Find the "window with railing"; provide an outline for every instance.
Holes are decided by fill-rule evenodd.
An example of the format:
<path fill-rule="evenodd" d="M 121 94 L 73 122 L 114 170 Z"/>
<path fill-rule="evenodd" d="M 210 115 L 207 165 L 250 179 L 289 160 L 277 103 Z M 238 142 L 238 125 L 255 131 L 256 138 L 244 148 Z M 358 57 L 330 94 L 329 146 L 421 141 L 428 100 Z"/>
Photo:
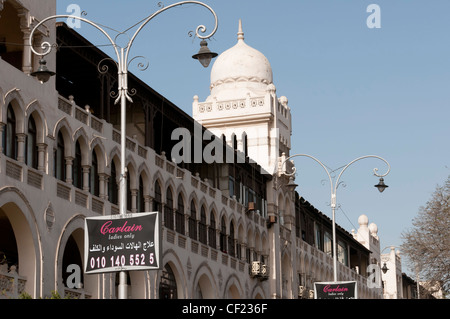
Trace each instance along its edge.
<path fill-rule="evenodd" d="M 159 298 L 162 299 L 177 299 L 177 286 L 175 276 L 169 264 L 166 264 L 163 269 L 162 272 L 161 279 L 159 287 Z"/>
<path fill-rule="evenodd" d="M 7 108 L 7 123 L 3 133 L 3 153 L 8 157 L 17 160 L 17 146 L 16 123 L 16 117 L 13 108 L 10 103 Z"/>
<path fill-rule="evenodd" d="M 66 177 L 65 162 L 65 144 L 63 136 L 61 131 L 59 131 L 57 137 L 57 142 L 56 147 L 54 150 L 54 164 L 53 162 L 54 177 L 59 180 L 64 181 L 65 181 Z"/>
<path fill-rule="evenodd" d="M 184 236 L 185 232 L 185 227 L 184 216 L 185 210 L 183 197 L 180 192 L 178 196 L 177 206 L 178 204 L 177 210 L 175 216 L 175 223 L 176 231 Z"/>
<path fill-rule="evenodd" d="M 166 197 L 166 203 L 164 207 L 164 225 L 169 229 L 174 229 L 174 225 L 173 206 L 173 196 L 172 191 L 170 187 L 167 188 Z"/>
<path fill-rule="evenodd" d="M 139 176 L 139 183 L 137 196 L 136 201 L 136 206 L 137 212 L 144 212 L 145 210 L 144 190 L 144 185 L 142 176 Z"/>
<path fill-rule="evenodd" d="M 332 237 L 330 233 L 329 232 L 325 232 L 324 235 L 324 252 L 330 256 L 332 256 Z"/>
<path fill-rule="evenodd" d="M 227 240 L 226 232 L 226 228 L 225 219 L 226 218 L 222 217 L 220 227 L 220 235 L 219 240 L 220 240 L 219 244 L 220 246 L 220 250 L 223 252 L 227 252 L 227 245 L 226 238 Z"/>
<path fill-rule="evenodd" d="M 37 133 L 36 124 L 33 116 L 30 116 L 28 122 L 28 128 L 26 140 L 25 156 L 26 164 L 30 167 L 35 168 L 33 169 L 38 169 L 38 156 L 37 137 Z"/>
<path fill-rule="evenodd" d="M 210 222 L 208 230 L 208 242 L 210 247 L 215 248 L 216 248 L 216 227 L 215 216 L 213 211 L 211 211 L 210 216 Z"/>
<path fill-rule="evenodd" d="M 201 209 L 199 225 L 199 241 L 204 244 L 207 244 L 207 233 L 206 216 L 206 212 L 204 206 L 202 206 Z"/>
<path fill-rule="evenodd" d="M 153 211 L 162 212 L 162 196 L 160 184 L 157 180 L 155 183 L 154 189 L 155 187 L 155 194 L 153 202 Z"/>
<path fill-rule="evenodd" d="M 337 257 L 338 261 L 346 266 L 348 266 L 348 252 L 347 245 L 346 243 L 342 241 L 338 241 L 337 250 Z"/>
<path fill-rule="evenodd" d="M 196 208 L 194 200 L 192 200 L 190 206 L 189 225 L 189 237 L 195 240 L 197 240 L 197 236 L 196 217 Z"/>
<path fill-rule="evenodd" d="M 232 222 L 230 222 L 230 233 L 228 239 L 228 254 L 233 257 L 235 257 L 235 247 L 234 240 L 235 236 L 234 223 Z"/>
<path fill-rule="evenodd" d="M 95 149 L 92 153 L 92 159 L 89 176 L 89 186 L 91 194 L 98 197 L 99 195 L 99 186 L 100 180 L 98 172 L 98 161 L 96 151 L 95 153 Z"/>
<path fill-rule="evenodd" d="M 81 190 L 83 186 L 83 179 L 82 162 L 82 158 L 81 149 L 79 141 L 77 141 L 75 147 L 75 155 L 72 166 L 72 171 L 73 185 Z"/>

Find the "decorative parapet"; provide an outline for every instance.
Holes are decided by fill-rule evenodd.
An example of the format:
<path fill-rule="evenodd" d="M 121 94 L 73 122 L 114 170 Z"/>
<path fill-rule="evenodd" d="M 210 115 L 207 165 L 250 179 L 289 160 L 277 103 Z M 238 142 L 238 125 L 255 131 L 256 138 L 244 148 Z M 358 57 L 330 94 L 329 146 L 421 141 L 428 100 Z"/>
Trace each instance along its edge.
<path fill-rule="evenodd" d="M 10 298 L 17 299 L 24 291 L 25 285 L 27 281 L 25 277 L 19 276 L 16 269 L 16 266 L 11 266 L 8 272 L 8 266 L 6 263 L 0 265 L 0 299 L 12 299 Z"/>
<path fill-rule="evenodd" d="M 261 107 L 265 107 L 265 97 L 253 98 L 248 97 L 247 99 L 232 100 L 219 102 L 215 101 L 211 102 L 205 102 L 199 103 L 197 98 L 194 102 L 194 106 L 195 110 L 199 113 L 205 113 L 219 111 L 230 111 L 249 108 Z"/>

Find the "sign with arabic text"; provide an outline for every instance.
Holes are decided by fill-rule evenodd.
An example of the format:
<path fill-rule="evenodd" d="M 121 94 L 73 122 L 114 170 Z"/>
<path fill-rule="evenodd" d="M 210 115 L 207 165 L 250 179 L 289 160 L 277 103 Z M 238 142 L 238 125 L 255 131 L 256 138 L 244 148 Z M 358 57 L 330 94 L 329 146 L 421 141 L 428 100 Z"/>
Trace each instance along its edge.
<path fill-rule="evenodd" d="M 338 282 L 314 282 L 314 293 L 315 299 L 357 299 L 357 281 L 342 281 Z"/>
<path fill-rule="evenodd" d="M 143 213 L 121 215 L 115 215 L 95 217 L 85 219 L 85 273 L 90 274 L 108 272 L 136 270 L 151 270 L 160 268 L 161 245 L 160 236 L 160 220 L 158 211 L 157 212 Z"/>

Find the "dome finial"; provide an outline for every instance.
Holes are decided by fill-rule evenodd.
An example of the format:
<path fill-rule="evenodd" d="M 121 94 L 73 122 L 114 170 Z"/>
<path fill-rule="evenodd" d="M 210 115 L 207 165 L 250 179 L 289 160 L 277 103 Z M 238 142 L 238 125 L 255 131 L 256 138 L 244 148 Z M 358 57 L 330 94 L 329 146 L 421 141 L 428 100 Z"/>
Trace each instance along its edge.
<path fill-rule="evenodd" d="M 238 37 L 238 41 L 244 40 L 244 34 L 242 26 L 242 21 L 243 20 L 239 19 L 239 24 Z"/>

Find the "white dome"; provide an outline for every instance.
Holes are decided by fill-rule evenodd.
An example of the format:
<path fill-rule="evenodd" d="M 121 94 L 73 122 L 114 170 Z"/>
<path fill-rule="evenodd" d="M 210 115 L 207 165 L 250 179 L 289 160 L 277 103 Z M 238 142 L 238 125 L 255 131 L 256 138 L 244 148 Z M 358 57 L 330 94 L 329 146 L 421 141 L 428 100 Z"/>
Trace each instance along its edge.
<path fill-rule="evenodd" d="M 368 223 L 368 221 L 369 221 L 367 216 L 363 214 L 364 215 L 362 215 L 358 218 L 358 222 L 361 227 L 367 227 Z"/>
<path fill-rule="evenodd" d="M 244 34 L 242 30 L 242 24 L 239 20 L 238 43 L 233 47 L 220 54 L 213 65 L 211 73 L 211 94 L 214 96 L 223 95 L 224 91 L 234 90 L 234 96 L 238 92 L 246 89 L 245 95 L 249 91 L 259 94 L 266 91 L 267 85 L 272 84 L 273 80 L 272 68 L 267 58 L 259 51 L 247 45 L 244 41 Z"/>
<path fill-rule="evenodd" d="M 378 228 L 376 224 L 374 223 L 370 223 L 368 227 L 370 232 L 373 236 L 376 236 L 378 232 Z"/>

